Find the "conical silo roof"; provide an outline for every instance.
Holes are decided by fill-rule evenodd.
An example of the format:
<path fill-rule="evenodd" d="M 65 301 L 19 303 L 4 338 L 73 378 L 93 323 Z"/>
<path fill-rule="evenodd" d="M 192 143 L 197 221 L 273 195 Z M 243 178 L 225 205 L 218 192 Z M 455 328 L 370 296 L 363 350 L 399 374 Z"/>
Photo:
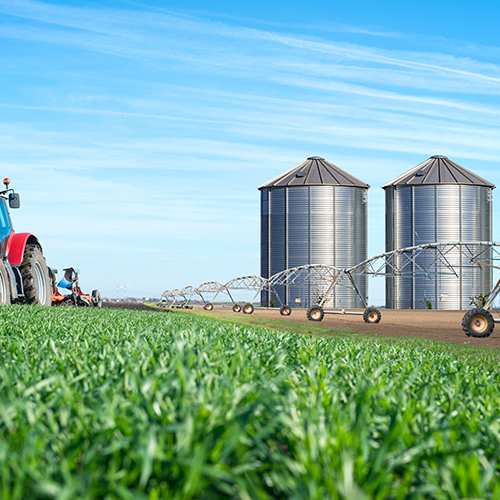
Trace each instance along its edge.
<path fill-rule="evenodd" d="M 381 187 L 384 189 L 395 186 L 429 184 L 462 184 L 483 186 L 495 188 L 496 186 L 448 159 L 446 156 L 437 155 L 431 157 L 427 160 Z"/>
<path fill-rule="evenodd" d="M 261 189 L 275 187 L 328 185 L 345 186 L 369 188 L 370 186 L 353 176 L 342 170 L 333 164 L 318 156 L 313 156 L 286 172 L 259 187 Z"/>

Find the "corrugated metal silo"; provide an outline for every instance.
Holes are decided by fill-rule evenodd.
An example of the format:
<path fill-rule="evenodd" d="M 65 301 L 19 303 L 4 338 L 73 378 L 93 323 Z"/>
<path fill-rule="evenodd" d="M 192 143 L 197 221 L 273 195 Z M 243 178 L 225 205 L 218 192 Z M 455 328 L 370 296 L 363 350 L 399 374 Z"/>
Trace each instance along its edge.
<path fill-rule="evenodd" d="M 446 156 L 432 156 L 427 160 L 384 186 L 386 197 L 386 251 L 432 242 L 492 241 L 492 191 L 496 186 L 451 161 Z M 485 267 L 481 269 L 472 266 L 458 248 L 446 255 L 453 268 L 460 270 L 458 279 L 429 255 L 428 261 L 421 261 L 429 268 L 430 280 L 424 272 L 413 266 L 413 276 L 394 276 L 386 278 L 386 307 L 395 309 L 408 308 L 424 309 L 424 297 L 432 302 L 432 308 L 454 310 L 470 308 L 470 297 L 490 292 L 492 284 L 492 269 Z"/>
<path fill-rule="evenodd" d="M 260 187 L 261 195 L 261 276 L 267 278 L 285 269 L 312 264 L 320 264 L 346 268 L 354 265 L 367 258 L 367 195 L 368 185 L 320 157 L 312 157 Z M 323 291 L 311 287 L 292 287 L 280 286 L 277 291 L 283 301 L 293 307 L 309 307 L 319 302 Z M 353 290 L 338 286 L 332 297 L 324 307 L 362 307 L 361 303 Z M 366 298 L 367 290 L 366 278 L 361 277 L 358 284 L 361 292 Z M 264 292 L 261 298 L 263 304 L 269 304 L 270 297 Z"/>

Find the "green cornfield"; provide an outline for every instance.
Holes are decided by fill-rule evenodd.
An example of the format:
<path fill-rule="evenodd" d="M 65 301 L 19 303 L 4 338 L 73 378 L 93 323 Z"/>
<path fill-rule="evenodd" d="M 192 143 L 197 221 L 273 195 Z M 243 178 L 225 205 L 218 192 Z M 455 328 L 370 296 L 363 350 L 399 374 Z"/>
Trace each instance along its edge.
<path fill-rule="evenodd" d="M 421 341 L 365 339 L 351 335 L 307 336 L 220 321 L 191 314 L 137 311 L 1 306 L 0 311 L 0 496 L 1 500 L 28 499 L 349 499 L 496 499 L 500 497 L 500 420 L 498 352 Z"/>

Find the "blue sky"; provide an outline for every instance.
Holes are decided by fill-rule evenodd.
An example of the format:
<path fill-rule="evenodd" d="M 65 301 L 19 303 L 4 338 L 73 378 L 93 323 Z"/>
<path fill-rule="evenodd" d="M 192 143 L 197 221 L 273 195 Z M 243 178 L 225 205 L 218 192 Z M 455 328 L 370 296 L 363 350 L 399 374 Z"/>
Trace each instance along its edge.
<path fill-rule="evenodd" d="M 22 207 L 12 214 L 17 232 L 31 231 L 40 238 L 49 266 L 60 268 L 72 265 L 80 269 L 83 289 L 99 288 L 104 296 L 116 297 L 118 285 L 128 285 L 127 296 L 159 296 L 163 291 L 213 280 L 224 282 L 241 275 L 259 274 L 259 185 L 313 155 L 321 156 L 369 184 L 369 256 L 384 252 L 384 194 L 380 186 L 433 155 L 442 154 L 499 186 L 500 48 L 497 22 L 500 17 L 500 3 L 492 0 L 458 5 L 454 2 L 312 2 L 199 2 L 65 1 L 49 2 L 0 0 L 0 167 L 21 195 Z M 371 303 L 383 303 L 383 285 L 371 285 Z M 494 211 L 498 219 L 498 193 L 494 191 Z M 496 226 L 493 239 L 500 240 Z"/>

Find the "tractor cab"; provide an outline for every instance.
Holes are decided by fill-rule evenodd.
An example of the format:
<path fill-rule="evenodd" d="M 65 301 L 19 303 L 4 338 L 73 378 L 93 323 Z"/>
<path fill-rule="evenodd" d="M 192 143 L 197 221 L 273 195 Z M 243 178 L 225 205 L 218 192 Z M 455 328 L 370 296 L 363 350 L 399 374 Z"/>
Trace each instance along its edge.
<path fill-rule="evenodd" d="M 13 226 L 7 206 L 7 200 L 10 208 L 16 209 L 20 207 L 20 198 L 18 193 L 16 193 L 11 189 L 9 189 L 10 180 L 7 178 L 3 180 L 6 189 L 0 192 L 0 243 L 13 232 Z"/>

